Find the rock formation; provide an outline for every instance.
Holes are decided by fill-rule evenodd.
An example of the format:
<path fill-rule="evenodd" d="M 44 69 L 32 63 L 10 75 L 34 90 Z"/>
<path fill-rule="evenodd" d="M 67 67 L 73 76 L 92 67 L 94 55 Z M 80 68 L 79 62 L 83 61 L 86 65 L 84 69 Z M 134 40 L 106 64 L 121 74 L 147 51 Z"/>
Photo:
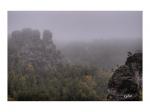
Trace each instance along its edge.
<path fill-rule="evenodd" d="M 125 65 L 120 66 L 113 74 L 110 80 L 109 79 L 108 88 L 108 93 L 107 100 L 114 101 L 137 101 L 142 100 L 142 53 L 136 53 L 132 55 L 131 53 L 130 53 L 126 61 Z"/>
<path fill-rule="evenodd" d="M 52 34 L 50 31 L 46 30 L 43 32 L 43 36 L 41 39 L 40 33 L 38 30 L 34 30 L 27 28 L 20 31 L 16 31 L 12 32 L 11 36 L 8 41 L 8 63 L 9 63 L 8 70 L 10 72 L 14 70 L 17 70 L 18 74 L 21 74 L 21 72 L 28 73 L 30 68 L 37 72 L 37 74 L 43 74 L 43 72 L 54 70 L 55 70 L 64 63 L 63 57 L 60 52 L 61 51 L 56 50 L 56 47 L 52 40 Z"/>

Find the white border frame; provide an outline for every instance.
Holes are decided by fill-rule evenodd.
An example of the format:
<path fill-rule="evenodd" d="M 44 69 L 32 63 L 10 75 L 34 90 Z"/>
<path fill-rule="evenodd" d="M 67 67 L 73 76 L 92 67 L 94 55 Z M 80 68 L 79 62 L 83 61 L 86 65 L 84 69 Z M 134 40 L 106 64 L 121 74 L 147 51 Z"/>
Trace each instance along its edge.
<path fill-rule="evenodd" d="M 28 112 L 33 111 L 40 112 L 44 111 L 45 112 L 63 112 L 61 111 L 68 112 L 113 112 L 111 111 L 120 112 L 137 112 L 148 111 L 150 110 L 149 106 L 150 102 L 150 91 L 149 87 L 150 83 L 149 65 L 150 53 L 150 49 L 149 51 L 150 46 L 149 41 L 150 43 L 150 10 L 148 0 L 0 0 L 0 111 L 3 112 Z M 141 102 L 108 102 L 104 101 L 86 102 L 72 102 L 74 101 L 68 102 L 63 101 L 59 102 L 49 102 L 51 101 L 45 102 L 8 102 L 7 99 L 7 11 L 15 11 L 13 10 L 18 11 L 22 10 L 27 11 L 31 11 L 29 10 L 36 11 L 66 11 L 68 10 L 83 11 L 127 11 L 134 10 L 143 11 L 143 53 L 144 51 L 143 58 L 144 67 L 143 73 L 144 89 L 143 101 Z"/>

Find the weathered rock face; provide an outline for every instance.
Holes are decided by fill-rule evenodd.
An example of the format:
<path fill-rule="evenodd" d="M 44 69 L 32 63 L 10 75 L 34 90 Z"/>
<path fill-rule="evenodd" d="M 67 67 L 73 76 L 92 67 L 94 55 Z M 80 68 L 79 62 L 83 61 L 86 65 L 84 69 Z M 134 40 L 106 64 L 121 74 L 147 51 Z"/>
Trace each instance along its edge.
<path fill-rule="evenodd" d="M 28 29 L 24 29 L 20 31 L 16 31 L 12 32 L 11 36 L 8 41 L 8 59 L 9 67 L 8 65 L 9 72 L 14 71 L 12 70 L 17 70 L 18 74 L 21 74 L 21 72 L 28 73 L 30 68 L 31 69 L 32 69 L 38 73 L 41 74 L 44 72 L 57 69 L 57 67 L 63 64 L 64 62 L 63 58 L 60 52 L 61 51 L 56 50 L 56 47 L 52 40 L 52 34 L 50 31 L 46 30 L 43 32 L 43 37 L 41 40 L 40 32 L 37 30 Z M 18 68 L 17 66 L 18 64 Z"/>
<path fill-rule="evenodd" d="M 142 100 L 142 53 L 136 53 L 134 54 L 129 56 L 126 61 L 125 65 L 120 66 L 114 73 L 109 81 L 108 86 L 108 93 L 107 100 L 114 101 L 137 101 Z"/>

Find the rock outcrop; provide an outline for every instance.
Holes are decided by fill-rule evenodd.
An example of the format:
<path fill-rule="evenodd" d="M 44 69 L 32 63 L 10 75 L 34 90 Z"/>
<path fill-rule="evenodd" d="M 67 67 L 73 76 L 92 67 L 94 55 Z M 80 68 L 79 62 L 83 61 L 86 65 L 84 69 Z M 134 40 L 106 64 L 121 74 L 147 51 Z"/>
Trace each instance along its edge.
<path fill-rule="evenodd" d="M 142 53 L 135 53 L 134 55 L 130 54 L 127 59 L 125 65 L 120 66 L 113 74 L 110 80 L 109 79 L 108 88 L 108 93 L 107 100 L 112 101 L 137 101 L 142 100 Z"/>
<path fill-rule="evenodd" d="M 30 29 L 27 28 L 20 31 L 16 31 L 12 32 L 11 36 L 8 41 L 8 61 L 9 65 L 8 66 L 9 72 L 16 70 L 18 74 L 26 73 L 30 74 L 29 71 L 32 70 L 36 71 L 38 75 L 39 74 L 43 74 L 43 72 L 52 71 L 56 71 L 57 67 L 63 65 L 64 62 L 63 57 L 60 52 L 61 51 L 57 50 L 55 45 L 52 40 L 52 33 L 46 29 L 43 33 L 42 39 L 40 33 L 38 30 L 34 30 Z"/>

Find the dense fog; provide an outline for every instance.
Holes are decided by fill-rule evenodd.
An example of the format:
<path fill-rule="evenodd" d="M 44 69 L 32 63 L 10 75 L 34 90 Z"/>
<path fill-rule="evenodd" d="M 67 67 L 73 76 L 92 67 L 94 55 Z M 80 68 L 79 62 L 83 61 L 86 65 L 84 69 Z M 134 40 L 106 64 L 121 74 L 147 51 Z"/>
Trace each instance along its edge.
<path fill-rule="evenodd" d="M 30 28 L 37 29 L 41 32 L 46 29 L 50 30 L 52 33 L 54 42 L 56 46 L 62 53 L 70 62 L 91 64 L 95 64 L 105 68 L 115 66 L 118 64 L 123 64 L 127 55 L 127 51 L 135 52 L 138 50 L 142 50 L 142 11 L 42 11 L 33 12 L 31 11 L 17 11 L 19 12 L 12 11 L 8 11 L 8 32 L 10 33 L 15 30 L 19 30 L 25 28 Z"/>
<path fill-rule="evenodd" d="M 8 100 L 23 101 L 94 101 L 131 100 L 137 101 L 142 100 L 142 12 L 138 11 L 65 11 L 46 11 L 42 12 L 38 11 L 9 11 L 8 14 Z"/>

